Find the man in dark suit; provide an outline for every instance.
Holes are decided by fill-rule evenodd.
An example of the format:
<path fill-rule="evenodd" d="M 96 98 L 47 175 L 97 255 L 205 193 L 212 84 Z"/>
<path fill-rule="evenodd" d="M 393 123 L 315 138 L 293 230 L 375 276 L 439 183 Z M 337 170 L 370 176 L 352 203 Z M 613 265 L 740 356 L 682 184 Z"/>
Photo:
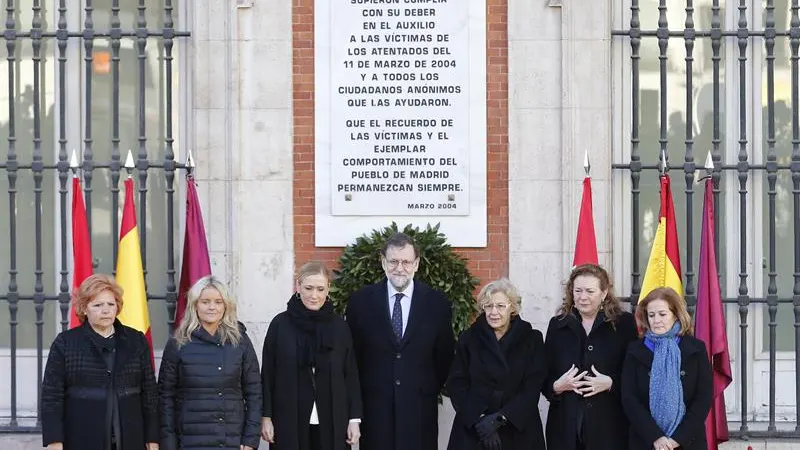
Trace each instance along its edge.
<path fill-rule="evenodd" d="M 365 287 L 353 294 L 348 303 L 346 317 L 352 333 L 362 388 L 363 411 L 360 450 L 436 450 L 438 430 L 438 405 L 437 396 L 446 381 L 454 350 L 454 340 L 451 328 L 451 306 L 444 294 L 413 278 L 419 266 L 419 250 L 408 235 L 397 233 L 388 239 L 381 253 L 381 261 L 387 279 Z"/>

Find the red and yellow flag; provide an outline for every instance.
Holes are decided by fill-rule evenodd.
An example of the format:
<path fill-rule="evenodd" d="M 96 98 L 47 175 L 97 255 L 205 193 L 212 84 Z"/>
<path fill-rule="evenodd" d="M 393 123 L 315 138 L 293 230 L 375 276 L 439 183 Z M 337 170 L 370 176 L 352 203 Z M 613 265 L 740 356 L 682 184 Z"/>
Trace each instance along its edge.
<path fill-rule="evenodd" d="M 136 329 L 145 334 L 150 345 L 152 359 L 152 341 L 142 262 L 134 199 L 133 179 L 129 178 L 125 182 L 125 199 L 123 209 L 123 215 L 120 230 L 119 248 L 117 259 L 116 281 L 124 289 L 123 306 L 119 319 L 123 324 Z"/>
<path fill-rule="evenodd" d="M 672 287 L 679 295 L 683 296 L 682 277 L 680 263 L 678 238 L 675 218 L 674 207 L 670 184 L 670 179 L 668 175 L 661 175 L 661 202 L 659 220 L 643 282 L 639 297 L 643 298 L 654 289 L 658 287 Z"/>

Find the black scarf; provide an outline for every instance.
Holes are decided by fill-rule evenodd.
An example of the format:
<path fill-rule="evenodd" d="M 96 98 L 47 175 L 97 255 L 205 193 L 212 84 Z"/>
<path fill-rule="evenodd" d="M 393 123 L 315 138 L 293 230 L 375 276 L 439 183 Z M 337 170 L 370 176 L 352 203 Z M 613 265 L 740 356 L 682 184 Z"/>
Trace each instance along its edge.
<path fill-rule="evenodd" d="M 298 363 L 300 367 L 316 367 L 316 354 L 324 352 L 333 348 L 334 334 L 334 329 L 332 325 L 332 320 L 336 316 L 331 302 L 328 298 L 319 311 L 308 310 L 301 301 L 299 294 L 295 293 L 287 304 L 287 312 L 290 319 L 298 331 Z"/>
<path fill-rule="evenodd" d="M 110 382 L 107 387 L 106 398 L 106 403 L 105 426 L 108 431 L 106 435 L 106 448 L 111 448 L 111 444 L 116 442 L 120 433 L 120 428 L 118 412 L 118 401 L 114 382 L 115 362 L 117 342 L 115 332 L 108 337 L 104 337 L 97 332 L 89 325 L 87 320 L 84 324 L 87 328 L 89 338 L 92 343 L 97 349 L 103 360 L 110 376 Z M 121 324 L 115 320 L 115 329 L 119 331 Z"/>
<path fill-rule="evenodd" d="M 508 386 L 511 375 L 507 356 L 510 349 L 529 337 L 532 329 L 529 323 L 522 320 L 516 315 L 511 317 L 508 329 L 502 338 L 498 340 L 493 329 L 486 320 L 485 314 L 481 314 L 476 320 L 475 324 L 479 346 L 478 356 L 481 361 L 482 374 L 475 374 L 477 383 L 482 384 L 489 390 L 488 407 L 489 411 L 495 411 L 508 401 L 505 390 Z"/>

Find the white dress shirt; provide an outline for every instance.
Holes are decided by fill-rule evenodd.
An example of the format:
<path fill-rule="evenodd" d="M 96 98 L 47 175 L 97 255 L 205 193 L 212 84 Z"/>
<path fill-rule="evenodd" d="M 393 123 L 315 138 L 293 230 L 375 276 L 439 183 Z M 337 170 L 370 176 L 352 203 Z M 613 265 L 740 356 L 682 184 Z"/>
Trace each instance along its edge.
<path fill-rule="evenodd" d="M 414 280 L 412 279 L 409 284 L 403 292 L 403 298 L 401 299 L 402 323 L 402 331 L 404 336 L 407 325 L 410 311 L 411 300 L 413 295 L 414 285 Z M 389 315 L 390 321 L 395 301 L 395 295 L 399 293 L 391 283 L 387 279 L 388 289 L 388 295 Z"/>

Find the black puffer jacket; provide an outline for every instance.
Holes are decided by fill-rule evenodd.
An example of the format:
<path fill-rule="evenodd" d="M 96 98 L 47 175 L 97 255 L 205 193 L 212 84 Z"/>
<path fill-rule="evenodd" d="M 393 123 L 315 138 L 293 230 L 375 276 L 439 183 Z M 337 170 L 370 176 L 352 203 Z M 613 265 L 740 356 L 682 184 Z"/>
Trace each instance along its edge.
<path fill-rule="evenodd" d="M 179 348 L 174 338 L 170 339 L 165 348 L 159 374 L 159 405 L 161 413 L 161 450 L 222 449 L 239 450 L 241 444 L 257 448 L 260 442 L 260 423 L 262 399 L 261 382 L 257 357 L 243 325 L 240 325 L 241 339 L 237 347 L 229 343 L 222 345 L 217 337 L 209 335 L 202 327 L 194 332 L 190 341 Z"/>

